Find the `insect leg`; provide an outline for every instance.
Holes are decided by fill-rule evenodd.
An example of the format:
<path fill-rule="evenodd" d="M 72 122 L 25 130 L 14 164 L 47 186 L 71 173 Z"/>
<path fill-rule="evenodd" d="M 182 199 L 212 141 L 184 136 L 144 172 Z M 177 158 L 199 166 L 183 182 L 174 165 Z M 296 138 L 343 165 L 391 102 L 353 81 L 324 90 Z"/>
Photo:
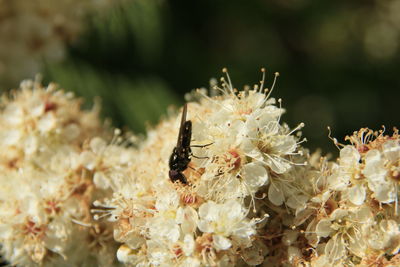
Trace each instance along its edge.
<path fill-rule="evenodd" d="M 207 157 L 199 157 L 192 154 L 191 156 L 198 159 L 209 159 L 210 157 L 205 156 Z"/>
<path fill-rule="evenodd" d="M 188 166 L 188 167 L 196 172 L 201 175 L 203 174 L 201 173 L 196 169 L 190 166 Z"/>
<path fill-rule="evenodd" d="M 177 176 L 177 177 L 181 183 L 185 184 L 186 186 L 188 183 L 188 182 L 184 174 L 180 172 L 179 172 Z"/>
<path fill-rule="evenodd" d="M 202 145 L 192 145 L 189 147 L 198 147 L 203 148 L 211 145 L 215 143 L 213 142 L 208 144 Z"/>

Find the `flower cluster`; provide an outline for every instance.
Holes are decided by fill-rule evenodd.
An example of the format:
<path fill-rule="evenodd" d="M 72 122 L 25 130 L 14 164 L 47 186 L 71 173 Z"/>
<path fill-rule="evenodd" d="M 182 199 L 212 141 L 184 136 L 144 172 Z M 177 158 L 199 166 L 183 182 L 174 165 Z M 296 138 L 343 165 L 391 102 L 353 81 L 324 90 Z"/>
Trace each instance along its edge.
<path fill-rule="evenodd" d="M 2 148 L 0 152 L 0 169 L 16 169 L 25 161 L 40 161 L 41 156 L 44 162 L 48 161 L 50 155 L 62 150 L 64 145 L 81 147 L 84 141 L 90 137 L 97 135 L 104 135 L 105 131 L 99 119 L 99 106 L 97 102 L 91 111 L 85 111 L 80 108 L 81 104 L 81 100 L 74 98 L 73 93 L 57 90 L 56 84 L 50 84 L 45 88 L 37 81 L 27 80 L 22 82 L 19 90 L 11 91 L 10 95 L 4 95 L 1 100 L 0 106 L 1 110 L 0 119 L 0 145 Z"/>
<path fill-rule="evenodd" d="M 392 136 L 384 135 L 383 131 L 377 132 L 367 129 L 362 129 L 347 138 L 352 144 L 342 146 L 337 162 L 325 163 L 325 171 L 321 171 L 315 183 L 315 188 L 304 208 L 296 212 L 296 226 L 304 229 L 305 237 L 310 248 L 308 255 L 297 256 L 297 261 L 313 266 L 396 266 L 400 264 L 399 252 L 400 248 L 400 239 L 398 198 L 400 162 L 400 139 L 396 128 Z"/>
<path fill-rule="evenodd" d="M 392 136 L 387 136 L 380 132 L 374 132 L 368 129 L 363 129 L 346 138 L 352 143 L 340 149 L 339 161 L 332 166 L 331 173 L 326 179 L 327 190 L 331 195 L 326 201 L 333 209 L 319 213 L 311 229 L 316 232 L 312 235 L 319 241 L 318 248 L 324 247 L 324 255 L 320 261 L 333 264 L 348 265 L 381 265 L 390 258 L 390 264 L 396 265 L 400 263 L 398 254 L 400 247 L 400 241 L 398 197 L 400 165 L 400 140 L 396 128 Z M 322 238 L 329 238 L 327 242 L 321 242 Z"/>
<path fill-rule="evenodd" d="M 99 119 L 99 108 L 96 104 L 92 110 L 84 111 L 80 107 L 82 101 L 58 89 L 53 83 L 44 88 L 38 81 L 23 81 L 20 89 L 2 97 L 0 115 L 0 237 L 1 251 L 5 259 L 13 265 L 24 266 L 112 266 L 114 259 L 114 243 L 112 237 L 112 231 L 106 222 L 94 222 L 89 209 L 94 198 L 100 197 L 107 193 L 95 189 L 93 182 L 95 174 L 100 170 L 104 172 L 109 163 L 99 160 L 96 154 L 100 137 L 107 138 L 108 132 Z"/>
<path fill-rule="evenodd" d="M 311 153 L 300 144 L 302 123 L 293 129 L 281 122 L 281 101 L 270 97 L 275 81 L 270 90 L 264 88 L 265 69 L 261 83 L 240 91 L 233 86 L 225 69 L 226 75 L 221 81 L 222 86 L 198 90 L 186 96 L 189 101 L 179 113 L 170 116 L 148 132 L 146 139 L 122 136 L 119 129 L 112 136 L 98 118 L 98 105 L 90 111 L 82 111 L 79 100 L 51 85 L 46 88 L 33 81 L 22 82 L 20 91 L 13 91 L 10 97 L 3 97 L 0 106 L 0 233 L 1 254 L 12 264 L 19 266 L 227 266 L 400 266 L 399 194 L 400 168 L 400 138 L 397 128 L 391 136 L 363 128 L 345 139 L 350 142 L 346 146 L 334 140 L 341 153 L 337 160 L 331 162 L 319 152 Z"/>
<path fill-rule="evenodd" d="M 264 208 L 259 206 L 268 199 L 277 206 L 290 199 L 290 192 L 284 191 L 285 181 L 294 166 L 303 166 L 305 162 L 298 158 L 303 154 L 299 149 L 299 138 L 293 134 L 301 125 L 292 132 L 287 125 L 280 122 L 284 110 L 276 104 L 276 100 L 269 97 L 263 87 L 264 81 L 250 90 L 238 91 L 233 87 L 228 77 L 222 80 L 222 88 L 213 89 L 222 93 L 218 96 L 210 97 L 203 89 L 198 91 L 192 96 L 199 98 L 198 102 L 187 103 L 187 119 L 192 123 L 189 162 L 182 172 L 187 182 L 179 181 L 169 174 L 169 160 L 177 140 L 182 121 L 179 115 L 166 120 L 149 132 L 147 140 L 141 143 L 135 152 L 136 156 L 130 168 L 113 173 L 109 183 L 114 193 L 113 197 L 95 203 L 97 216 L 109 216 L 109 220 L 114 222 L 114 236 L 116 240 L 123 243 L 118 251 L 118 260 L 133 266 L 230 266 L 244 262 L 253 265 L 263 263 L 266 248 L 259 233 L 268 216 Z"/>
<path fill-rule="evenodd" d="M 7 0 L 0 0 L 0 7 L 0 76 L 2 80 L 2 86 L 6 82 L 13 83 L 21 79 L 34 74 L 39 71 L 43 57 L 47 60 L 54 61 L 63 58 L 66 43 L 73 41 L 79 34 L 82 30 L 85 16 L 90 12 L 97 10 L 112 2 L 111 0 L 88 0 L 80 1 L 60 0 L 56 1 L 46 0 L 35 0 L 31 1 L 15 0 L 11 1 Z"/>

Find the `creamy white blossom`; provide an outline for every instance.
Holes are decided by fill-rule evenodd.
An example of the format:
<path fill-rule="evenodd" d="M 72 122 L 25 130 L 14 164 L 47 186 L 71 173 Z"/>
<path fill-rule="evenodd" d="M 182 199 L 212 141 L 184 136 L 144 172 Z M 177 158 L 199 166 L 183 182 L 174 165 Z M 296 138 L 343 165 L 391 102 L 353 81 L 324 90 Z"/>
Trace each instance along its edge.
<path fill-rule="evenodd" d="M 186 119 L 192 122 L 191 140 L 192 152 L 188 166 L 182 173 L 187 180 L 187 184 L 178 181 L 174 183 L 169 175 L 169 160 L 174 147 L 176 146 L 181 119 L 181 114 L 163 121 L 148 133 L 148 137 L 132 153 L 136 155 L 128 168 L 114 169 L 112 173 L 99 183 L 110 186 L 114 193 L 113 197 L 95 202 L 96 218 L 105 217 L 114 222 L 114 236 L 117 241 L 125 243 L 121 246 L 118 256 L 124 263 L 160 266 L 184 266 L 188 264 L 195 266 L 222 266 L 236 264 L 244 260 L 250 263 L 261 263 L 265 255 L 266 248 L 255 243 L 260 243 L 257 230 L 267 219 L 265 207 L 258 209 L 257 194 L 267 194 L 272 180 L 277 183 L 286 181 L 283 175 L 297 165 L 303 165 L 305 161 L 299 162 L 295 159 L 303 154 L 299 151 L 299 138 L 293 134 L 301 125 L 293 131 L 279 121 L 284 110 L 276 105 L 275 99 L 269 97 L 262 86 L 257 86 L 252 90 L 235 92 L 228 76 L 222 81 L 222 88 L 214 89 L 220 91 L 221 95 L 211 98 L 202 89 L 192 94 L 199 101 L 187 103 Z"/>
<path fill-rule="evenodd" d="M 52 85 L 44 87 L 37 81 L 24 81 L 19 90 L 11 92 L 10 96 L 3 95 L 0 104 L 0 172 L 0 233 L 1 253 L 10 264 L 20 266 L 57 266 L 88 265 L 111 266 L 115 264 L 114 255 L 116 249 L 109 224 L 105 222 L 94 222 L 90 212 L 90 206 L 94 197 L 102 196 L 107 193 L 97 190 L 93 183 L 94 171 L 85 166 L 83 156 L 88 148 L 86 142 L 95 135 L 105 138 L 108 134 L 99 117 L 99 111 L 97 105 L 93 110 L 86 111 L 80 108 L 81 102 L 70 93 L 66 93 Z M 95 163 L 94 169 L 101 167 L 101 164 Z"/>
<path fill-rule="evenodd" d="M 346 139 L 352 143 L 341 147 L 339 158 L 336 163 L 330 163 L 326 172 L 321 172 L 320 182 L 324 181 L 319 190 L 314 191 L 314 196 L 308 201 L 305 209 L 297 213 L 295 225 L 305 224 L 307 233 L 305 236 L 315 251 L 311 260 L 306 260 L 302 257 L 295 259 L 300 263 L 312 266 L 330 265 L 347 266 L 369 266 L 373 265 L 394 266 L 399 265 L 399 221 L 398 216 L 399 160 L 400 147 L 398 130 L 394 129 L 393 136 L 384 135 L 383 131 L 375 132 L 368 129 L 362 129 Z"/>
<path fill-rule="evenodd" d="M 99 119 L 97 106 L 90 111 L 82 111 L 79 100 L 51 85 L 45 88 L 37 82 L 28 81 L 21 85 L 21 90 L 3 97 L 0 107 L 0 239 L 2 256 L 15 266 L 177 266 L 182 267 L 221 266 L 364 266 L 400 266 L 400 242 L 398 194 L 400 175 L 400 139 L 396 128 L 391 136 L 364 128 L 345 138 L 351 143 L 343 146 L 334 139 L 341 152 L 337 160 L 330 160 L 319 152 L 311 153 L 300 145 L 300 125 L 292 130 L 280 120 L 284 111 L 263 87 L 264 80 L 252 89 L 235 90 L 228 75 L 222 81 L 222 87 L 213 89 L 222 94 L 210 97 L 203 88 L 187 97 L 198 100 L 186 104 L 184 118 L 188 122 L 181 140 L 177 141 L 183 114 L 177 114 L 163 120 L 142 139 L 115 130 L 112 136 Z M 173 154 L 176 144 L 184 146 L 180 154 Z M 178 167 L 171 163 L 178 156 Z"/>

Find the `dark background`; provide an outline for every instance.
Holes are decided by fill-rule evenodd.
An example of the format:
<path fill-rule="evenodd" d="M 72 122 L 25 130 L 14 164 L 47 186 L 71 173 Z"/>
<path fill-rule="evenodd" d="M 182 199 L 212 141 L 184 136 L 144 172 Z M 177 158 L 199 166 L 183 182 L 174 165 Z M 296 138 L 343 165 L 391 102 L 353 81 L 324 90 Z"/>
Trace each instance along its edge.
<path fill-rule="evenodd" d="M 210 78 L 220 78 L 222 67 L 227 67 L 234 84 L 238 88 L 256 83 L 261 79 L 260 67 L 267 68 L 267 85 L 272 85 L 273 72 L 279 72 L 280 76 L 272 96 L 283 99 L 283 106 L 287 111 L 283 118 L 292 128 L 302 121 L 307 125 L 303 131 L 308 140 L 306 146 L 336 153 L 336 148 L 328 137 L 327 125 L 332 128 L 332 135 L 343 141 L 344 136 L 362 127 L 378 129 L 384 124 L 389 133 L 394 126 L 399 126 L 398 107 L 400 93 L 399 62 L 400 1 L 346 1 L 276 0 L 230 1 L 214 0 L 188 1 L 132 0 L 111 9 L 101 15 L 94 14 L 86 19 L 87 29 L 74 43 L 69 45 L 66 59 L 58 63 L 48 62 L 43 70 L 45 81 L 55 81 L 66 89 L 75 91 L 89 100 L 96 96 L 102 97 L 104 116 L 112 118 L 113 124 L 120 127 L 127 125 L 136 133 L 143 133 L 147 124 L 154 125 L 171 105 L 183 105 L 184 93 L 199 87 L 208 87 Z"/>

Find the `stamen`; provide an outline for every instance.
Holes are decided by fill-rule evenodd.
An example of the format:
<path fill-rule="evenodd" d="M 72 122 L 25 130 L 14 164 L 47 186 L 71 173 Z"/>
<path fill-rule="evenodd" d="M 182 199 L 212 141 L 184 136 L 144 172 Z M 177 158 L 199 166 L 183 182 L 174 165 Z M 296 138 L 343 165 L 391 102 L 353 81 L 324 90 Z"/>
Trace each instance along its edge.
<path fill-rule="evenodd" d="M 228 71 L 229 70 L 225 67 L 226 68 L 223 68 L 222 72 L 225 73 L 226 76 L 228 80 L 228 87 L 230 90 L 233 96 L 234 95 L 235 95 L 232 84 Z"/>
<path fill-rule="evenodd" d="M 262 69 L 261 67 L 262 76 L 262 80 L 260 82 L 260 89 L 259 91 L 261 94 L 264 88 L 264 85 L 266 73 L 266 69 L 263 67 Z"/>
<path fill-rule="evenodd" d="M 337 148 L 339 150 L 340 150 L 342 149 L 338 146 L 341 145 L 344 147 L 344 145 L 340 144 L 337 140 L 337 139 L 332 137 L 331 134 L 332 134 L 331 129 L 329 126 L 327 128 L 329 133 L 328 134 L 328 138 L 332 140 L 334 144 Z"/>
<path fill-rule="evenodd" d="M 273 83 L 271 88 L 267 96 L 266 97 L 267 100 L 270 96 L 275 86 L 277 79 L 277 78 L 279 75 L 279 73 L 277 72 L 275 72 L 274 77 Z"/>
<path fill-rule="evenodd" d="M 229 112 L 234 112 L 234 110 L 232 109 L 230 109 L 222 105 L 217 101 L 216 101 L 212 98 L 211 98 L 207 95 L 200 91 L 197 91 L 198 93 L 208 100 L 214 104 L 215 104 L 226 110 L 231 111 Z"/>
<path fill-rule="evenodd" d="M 297 126 L 291 131 L 287 134 L 287 136 L 291 135 L 296 131 L 302 129 L 305 125 L 303 122 L 301 123 Z"/>
<path fill-rule="evenodd" d="M 83 222 L 75 219 L 71 219 L 72 221 L 72 222 L 85 227 L 92 227 L 92 224 Z"/>

